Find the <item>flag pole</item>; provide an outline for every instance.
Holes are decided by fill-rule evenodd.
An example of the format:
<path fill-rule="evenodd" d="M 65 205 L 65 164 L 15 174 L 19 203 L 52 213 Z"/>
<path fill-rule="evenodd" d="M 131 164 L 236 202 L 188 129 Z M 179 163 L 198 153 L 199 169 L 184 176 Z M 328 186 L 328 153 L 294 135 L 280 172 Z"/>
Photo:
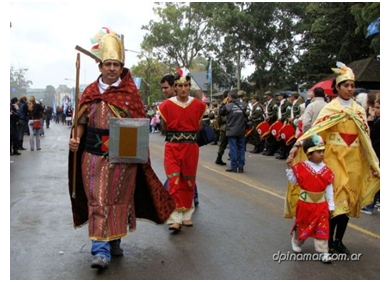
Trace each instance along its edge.
<path fill-rule="evenodd" d="M 212 87 L 213 89 L 212 84 L 213 86 L 212 79 L 212 57 L 210 60 L 210 64 L 209 68 L 210 72 L 210 104 L 213 102 L 212 99 L 213 101 L 212 96 Z"/>
<path fill-rule="evenodd" d="M 78 116 L 78 106 L 79 90 L 79 86 L 80 66 L 80 53 L 77 53 L 76 64 L 76 78 L 75 95 L 74 100 L 75 98 L 73 117 L 73 138 L 77 138 Z M 76 151 L 74 152 L 73 153 L 73 175 L 72 198 L 75 199 L 76 197 L 76 187 L 77 159 L 77 151 Z"/>

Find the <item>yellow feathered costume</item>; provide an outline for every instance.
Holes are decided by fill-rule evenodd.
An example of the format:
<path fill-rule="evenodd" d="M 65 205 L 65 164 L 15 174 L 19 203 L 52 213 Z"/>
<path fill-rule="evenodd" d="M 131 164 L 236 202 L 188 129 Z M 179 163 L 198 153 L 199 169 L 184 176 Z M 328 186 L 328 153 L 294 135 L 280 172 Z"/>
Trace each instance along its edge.
<path fill-rule="evenodd" d="M 361 208 L 373 202 L 374 196 L 380 187 L 380 178 L 373 176 L 373 171 L 377 172 L 379 177 L 379 161 L 371 145 L 365 111 L 361 106 L 354 101 L 352 103 L 352 108 L 343 108 L 338 97 L 324 107 L 317 118 L 314 126 L 296 141 L 298 142 L 311 136 L 315 133 L 321 136 L 326 143 L 325 149 L 324 162 L 335 173 L 335 178 L 333 183 L 335 207 L 332 217 L 342 214 L 346 214 L 350 217 L 359 217 Z M 291 218 L 295 216 L 295 210 L 300 190 L 299 186 L 293 185 L 289 183 L 285 201 L 284 214 L 284 218 Z M 293 165 L 300 161 L 307 159 L 301 146 L 296 157 L 294 159 Z"/>

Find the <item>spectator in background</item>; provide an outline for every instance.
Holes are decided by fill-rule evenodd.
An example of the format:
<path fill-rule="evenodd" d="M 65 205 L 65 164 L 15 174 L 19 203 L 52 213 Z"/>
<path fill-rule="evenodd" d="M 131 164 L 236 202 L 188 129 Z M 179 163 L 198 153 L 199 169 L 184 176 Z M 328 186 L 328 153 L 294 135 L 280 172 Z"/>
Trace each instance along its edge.
<path fill-rule="evenodd" d="M 46 128 L 49 128 L 50 126 L 50 122 L 52 118 L 53 112 L 53 108 L 49 106 L 47 107 L 46 108 L 45 114 L 46 124 Z"/>
<path fill-rule="evenodd" d="M 373 108 L 369 112 L 369 114 L 367 119 L 370 129 L 370 137 L 372 144 L 372 146 L 379 160 L 380 160 L 380 99 L 377 99 Z M 380 191 L 378 191 L 375 195 L 373 203 L 362 208 L 361 212 L 367 214 L 372 214 L 374 210 L 375 205 L 379 206 L 378 207 L 378 212 L 380 209 L 379 210 L 380 196 Z"/>
<path fill-rule="evenodd" d="M 23 95 L 20 99 L 18 104 L 19 108 L 18 112 L 19 114 L 18 132 L 19 146 L 19 150 L 26 150 L 23 146 L 24 136 L 27 129 L 27 122 L 28 118 L 27 113 L 27 97 Z"/>
<path fill-rule="evenodd" d="M 39 101 L 36 103 L 38 103 L 43 106 L 43 111 L 40 121 L 41 119 L 41 125 L 42 125 L 39 131 L 39 135 L 42 137 L 44 137 L 45 132 L 44 129 L 45 128 L 44 125 L 46 119 L 45 114 L 46 116 L 46 106 L 41 104 L 43 103 Z"/>
<path fill-rule="evenodd" d="M 305 132 L 312 127 L 312 126 L 318 115 L 324 106 L 327 104 L 324 99 L 325 95 L 323 88 L 319 87 L 318 87 L 314 89 L 313 93 L 314 97 L 313 97 L 311 102 L 310 103 L 306 108 L 303 114 L 302 120 L 303 126 L 303 132 Z"/>
<path fill-rule="evenodd" d="M 307 107 L 311 102 L 314 97 L 315 97 L 314 92 L 315 91 L 309 90 L 307 93 L 307 98 L 305 102 L 305 108 L 307 108 Z"/>
<path fill-rule="evenodd" d="M 150 119 L 150 123 L 151 133 L 155 133 L 156 131 L 156 123 L 157 125 L 156 119 L 156 115 L 154 114 Z"/>
<path fill-rule="evenodd" d="M 42 118 L 44 109 L 40 103 L 37 103 L 34 96 L 30 96 L 29 98 L 28 107 L 28 115 L 29 119 L 28 124 L 30 135 L 30 150 L 34 152 L 34 148 L 36 145 L 36 150 L 41 150 L 40 141 L 40 129 L 34 129 L 33 126 L 33 121 L 36 120 L 40 120 L 41 122 L 41 128 L 43 127 Z M 34 135 L 35 137 L 35 143 L 34 140 Z"/>
<path fill-rule="evenodd" d="M 229 148 L 230 164 L 231 162 L 230 168 L 226 169 L 227 172 L 240 173 L 244 173 L 245 157 L 245 137 L 246 123 L 247 119 L 245 113 L 247 106 L 244 102 L 238 101 L 238 95 L 237 90 L 231 90 L 228 94 L 228 103 L 221 106 L 219 114 L 227 117 L 226 126 L 226 135 L 228 139 Z"/>
<path fill-rule="evenodd" d="M 66 116 L 65 121 L 66 119 L 66 125 L 70 127 L 72 124 L 72 120 L 73 108 L 72 110 L 71 106 L 68 106 L 66 110 Z"/>
<path fill-rule="evenodd" d="M 61 107 L 57 106 L 56 108 L 55 119 L 55 123 L 58 124 L 60 123 L 60 119 L 61 113 L 62 112 Z"/>
<path fill-rule="evenodd" d="M 18 136 L 18 130 L 19 114 L 18 112 L 19 108 L 18 106 L 19 100 L 15 97 L 11 99 L 10 110 L 10 143 L 11 155 L 18 155 L 22 154 L 18 151 L 20 144 Z"/>
<path fill-rule="evenodd" d="M 156 111 L 155 117 L 156 121 L 156 126 L 155 128 L 157 133 L 161 132 L 161 124 L 160 113 L 157 109 Z"/>

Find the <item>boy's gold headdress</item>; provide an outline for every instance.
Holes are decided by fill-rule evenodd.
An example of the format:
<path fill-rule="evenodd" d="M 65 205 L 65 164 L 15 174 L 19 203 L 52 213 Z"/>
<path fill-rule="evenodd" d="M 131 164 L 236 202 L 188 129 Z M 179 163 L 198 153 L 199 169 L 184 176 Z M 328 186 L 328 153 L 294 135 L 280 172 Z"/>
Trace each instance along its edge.
<path fill-rule="evenodd" d="M 337 62 L 336 64 L 337 68 L 332 68 L 333 72 L 337 73 L 338 75 L 336 79 L 336 86 L 341 82 L 348 80 L 352 80 L 355 81 L 355 76 L 351 68 L 347 67 L 344 63 L 340 62 Z"/>
<path fill-rule="evenodd" d="M 308 149 L 306 153 L 307 154 L 308 154 L 312 152 L 321 150 L 325 150 L 325 144 L 321 136 L 318 135 L 314 133 L 311 138 L 312 142 L 313 140 L 314 146 L 309 148 Z"/>

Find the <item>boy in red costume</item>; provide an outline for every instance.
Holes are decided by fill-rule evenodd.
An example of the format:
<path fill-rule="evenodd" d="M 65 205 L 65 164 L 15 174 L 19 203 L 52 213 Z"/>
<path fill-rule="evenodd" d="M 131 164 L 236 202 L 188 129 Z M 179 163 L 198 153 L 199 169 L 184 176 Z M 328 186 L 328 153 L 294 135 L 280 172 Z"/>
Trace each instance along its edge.
<path fill-rule="evenodd" d="M 308 160 L 300 162 L 292 167 L 292 160 L 287 161 L 286 175 L 289 181 L 293 184 L 298 184 L 301 188 L 297 205 L 294 225 L 291 233 L 293 233 L 292 242 L 292 248 L 294 252 L 302 252 L 301 246 L 308 237 L 313 237 L 316 251 L 322 254 L 320 257 L 322 262 L 327 263 L 331 262 L 330 254 L 328 252 L 329 226 L 329 213 L 333 211 L 335 206 L 333 196 L 333 184 L 334 174 L 323 162 L 325 145 L 321 137 L 317 135 L 313 135 L 312 137 L 304 140 L 302 145 Z"/>

